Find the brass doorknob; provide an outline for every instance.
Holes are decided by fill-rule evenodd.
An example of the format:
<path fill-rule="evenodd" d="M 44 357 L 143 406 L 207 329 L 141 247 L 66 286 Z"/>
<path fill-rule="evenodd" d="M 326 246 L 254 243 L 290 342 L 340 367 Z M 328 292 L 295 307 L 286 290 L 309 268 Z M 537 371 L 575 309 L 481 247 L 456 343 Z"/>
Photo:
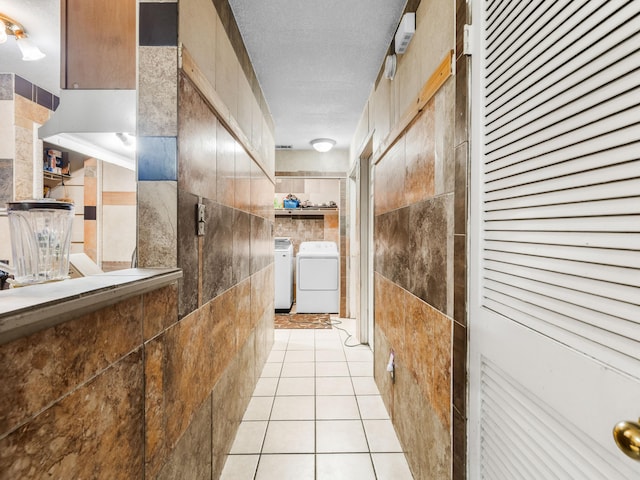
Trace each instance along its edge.
<path fill-rule="evenodd" d="M 631 458 L 637 461 L 640 461 L 640 424 L 632 421 L 622 421 L 615 425 L 613 431 L 613 435 L 617 445 L 621 451 Z"/>

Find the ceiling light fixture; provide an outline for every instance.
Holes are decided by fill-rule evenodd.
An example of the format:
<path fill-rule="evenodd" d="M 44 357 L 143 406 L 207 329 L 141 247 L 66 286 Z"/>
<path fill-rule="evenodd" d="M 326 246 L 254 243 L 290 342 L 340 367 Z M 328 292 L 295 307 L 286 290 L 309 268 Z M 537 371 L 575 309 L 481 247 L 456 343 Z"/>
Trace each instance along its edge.
<path fill-rule="evenodd" d="M 330 151 L 336 143 L 334 140 L 327 138 L 320 138 L 309 141 L 310 143 L 315 150 L 322 153 Z"/>
<path fill-rule="evenodd" d="M 44 53 L 40 51 L 38 47 L 30 41 L 25 31 L 23 26 L 14 20 L 0 13 L 0 43 L 6 42 L 9 34 L 15 36 L 17 45 L 20 49 L 23 55 L 22 60 L 27 61 L 31 61 L 38 60 L 45 57 Z"/>

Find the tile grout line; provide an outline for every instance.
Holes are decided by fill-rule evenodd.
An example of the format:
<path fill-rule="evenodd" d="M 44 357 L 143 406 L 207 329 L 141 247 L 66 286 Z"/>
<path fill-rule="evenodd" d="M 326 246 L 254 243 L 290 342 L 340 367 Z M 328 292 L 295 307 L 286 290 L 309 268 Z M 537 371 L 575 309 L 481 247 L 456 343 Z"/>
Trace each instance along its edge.
<path fill-rule="evenodd" d="M 271 408 L 267 419 L 267 423 L 259 454 L 254 473 L 254 480 L 256 480 L 259 468 L 262 458 L 264 447 L 269 429 L 270 424 L 276 397 L 282 373 L 284 366 L 284 356 L 283 356 L 277 382 L 276 383 L 275 391 L 273 392 Z M 285 348 L 285 355 L 288 348 L 290 333 L 287 337 L 287 345 Z M 273 352 L 273 350 L 269 353 Z"/>

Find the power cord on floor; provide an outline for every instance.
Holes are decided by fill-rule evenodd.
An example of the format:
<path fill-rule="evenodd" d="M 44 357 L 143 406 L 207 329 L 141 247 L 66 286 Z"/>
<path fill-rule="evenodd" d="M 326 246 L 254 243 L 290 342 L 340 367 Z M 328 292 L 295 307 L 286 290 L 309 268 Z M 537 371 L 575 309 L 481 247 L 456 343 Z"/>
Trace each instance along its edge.
<path fill-rule="evenodd" d="M 319 323 L 326 326 L 330 328 L 334 328 L 343 332 L 347 335 L 343 343 L 344 346 L 351 348 L 357 347 L 365 344 L 359 342 L 355 344 L 349 344 L 347 343 L 350 338 L 353 338 L 353 335 L 343 328 L 338 326 L 342 324 L 343 322 L 337 319 L 330 318 L 326 320 L 319 320 L 314 321 L 304 320 L 294 320 L 293 317 L 296 314 L 287 313 L 289 314 L 280 314 L 289 317 L 288 321 L 297 325 L 313 327 Z"/>
<path fill-rule="evenodd" d="M 343 343 L 344 346 L 352 348 L 360 346 L 365 344 L 359 343 L 354 344 L 356 345 L 351 345 L 347 344 L 348 340 L 354 336 L 343 328 L 336 326 L 342 324 L 343 322 L 339 320 L 330 318 L 329 320 L 321 322 L 327 325 L 342 331 L 347 335 Z"/>

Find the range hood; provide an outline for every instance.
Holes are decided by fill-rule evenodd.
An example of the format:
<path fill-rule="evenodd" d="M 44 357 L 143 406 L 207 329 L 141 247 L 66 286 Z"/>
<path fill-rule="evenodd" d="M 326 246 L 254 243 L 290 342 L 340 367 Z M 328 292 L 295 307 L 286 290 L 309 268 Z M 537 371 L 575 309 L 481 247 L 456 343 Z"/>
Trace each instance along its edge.
<path fill-rule="evenodd" d="M 136 90 L 61 90 L 59 105 L 50 120 L 37 130 L 39 138 L 46 142 L 104 161 L 135 171 L 135 144 L 134 140 L 136 125 Z"/>

